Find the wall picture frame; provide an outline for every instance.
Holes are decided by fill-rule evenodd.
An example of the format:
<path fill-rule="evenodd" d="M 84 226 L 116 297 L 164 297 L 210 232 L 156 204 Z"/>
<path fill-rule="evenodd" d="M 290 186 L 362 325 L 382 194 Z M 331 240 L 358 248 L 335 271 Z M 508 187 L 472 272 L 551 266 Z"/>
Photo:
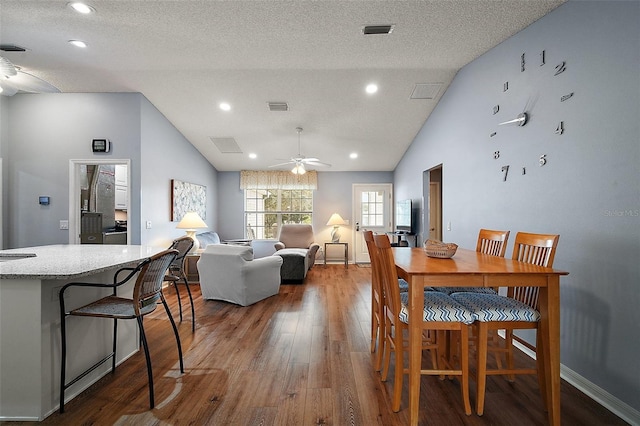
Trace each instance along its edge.
<path fill-rule="evenodd" d="M 170 216 L 172 222 L 179 222 L 187 212 L 194 211 L 204 220 L 206 220 L 206 186 L 182 181 L 175 179 L 171 179 L 171 209 Z"/>

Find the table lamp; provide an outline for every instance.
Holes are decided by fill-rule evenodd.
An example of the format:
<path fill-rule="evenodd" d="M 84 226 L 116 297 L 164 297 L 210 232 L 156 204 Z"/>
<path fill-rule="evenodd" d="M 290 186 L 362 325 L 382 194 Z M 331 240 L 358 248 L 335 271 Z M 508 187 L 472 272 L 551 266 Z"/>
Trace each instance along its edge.
<path fill-rule="evenodd" d="M 343 219 L 338 213 L 333 213 L 330 218 L 326 225 L 329 226 L 333 226 L 331 233 L 332 243 L 336 243 L 340 241 L 339 225 L 344 225 L 347 223 Z"/>
<path fill-rule="evenodd" d="M 198 250 L 200 245 L 198 240 L 195 235 L 196 229 L 207 228 L 206 224 L 199 215 L 195 212 L 187 212 L 179 223 L 176 228 L 179 229 L 185 229 L 187 234 L 194 242 L 191 252 Z"/>

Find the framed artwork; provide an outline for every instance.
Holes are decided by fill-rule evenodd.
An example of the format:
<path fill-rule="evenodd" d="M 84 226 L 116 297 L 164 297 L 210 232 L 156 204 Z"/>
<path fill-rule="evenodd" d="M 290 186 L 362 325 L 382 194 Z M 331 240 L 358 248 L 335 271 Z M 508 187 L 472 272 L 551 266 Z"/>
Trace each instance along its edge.
<path fill-rule="evenodd" d="M 175 179 L 171 179 L 171 221 L 176 222 L 181 220 L 185 213 L 192 211 L 197 212 L 202 219 L 206 221 L 206 186 L 185 182 Z"/>

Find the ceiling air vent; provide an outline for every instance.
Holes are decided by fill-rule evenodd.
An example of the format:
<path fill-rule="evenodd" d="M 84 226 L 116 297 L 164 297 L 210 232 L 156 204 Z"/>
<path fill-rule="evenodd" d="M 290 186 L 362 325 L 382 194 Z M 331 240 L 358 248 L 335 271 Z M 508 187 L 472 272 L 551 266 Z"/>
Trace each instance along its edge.
<path fill-rule="evenodd" d="M 395 25 L 367 25 L 362 28 L 362 31 L 363 35 L 389 34 L 393 31 Z"/>
<path fill-rule="evenodd" d="M 268 102 L 268 106 L 270 111 L 288 111 L 289 109 L 288 104 L 285 102 Z"/>
<path fill-rule="evenodd" d="M 0 50 L 8 52 L 25 52 L 27 49 L 16 45 L 6 44 L 0 44 Z"/>
<path fill-rule="evenodd" d="M 442 83 L 417 83 L 410 97 L 412 99 L 435 99 L 439 93 Z"/>
<path fill-rule="evenodd" d="M 236 142 L 234 138 L 230 137 L 222 138 L 210 137 L 211 140 L 221 153 L 225 154 L 230 153 L 242 153 L 242 151 Z"/>

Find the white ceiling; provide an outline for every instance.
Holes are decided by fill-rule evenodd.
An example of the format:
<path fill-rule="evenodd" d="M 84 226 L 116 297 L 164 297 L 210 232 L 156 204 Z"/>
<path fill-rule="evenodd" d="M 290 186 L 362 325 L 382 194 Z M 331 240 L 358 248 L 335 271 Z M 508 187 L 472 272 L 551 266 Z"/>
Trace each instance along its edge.
<path fill-rule="evenodd" d="M 15 64 L 58 87 L 63 92 L 140 92 L 220 171 L 264 169 L 298 154 L 296 127 L 302 126 L 301 153 L 332 164 L 330 171 L 392 171 L 460 68 L 563 3 L 566 0 L 308 1 L 142 1 L 138 0 L 86 1 L 97 10 L 89 15 L 79 15 L 66 6 L 67 1 L 0 0 L 0 44 L 16 44 L 29 49 L 24 53 L 0 52 Z M 416 83 L 443 83 L 442 88 L 434 100 L 409 99 Z M 209 137 L 234 137 L 242 153 L 222 154 Z M 363 25 L 395 24 L 391 35 L 362 35 Z M 268 101 L 286 101 L 291 109 L 287 112 L 268 111 Z M 380 86 L 376 95 L 365 94 L 364 87 L 372 81 Z M 88 48 L 80 49 L 66 43 L 72 38 L 88 42 Z M 231 104 L 232 110 L 226 113 L 217 107 L 222 100 Z M 355 161 L 348 157 L 353 151 L 360 155 Z M 248 159 L 248 153 L 257 153 L 257 159 Z"/>

